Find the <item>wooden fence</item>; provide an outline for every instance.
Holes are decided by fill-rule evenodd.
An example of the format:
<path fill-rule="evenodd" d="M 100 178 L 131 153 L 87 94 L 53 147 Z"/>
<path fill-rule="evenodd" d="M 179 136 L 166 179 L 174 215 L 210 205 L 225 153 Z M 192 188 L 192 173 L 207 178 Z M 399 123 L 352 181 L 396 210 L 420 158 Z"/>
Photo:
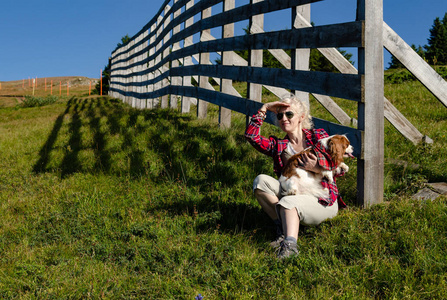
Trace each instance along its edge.
<path fill-rule="evenodd" d="M 399 113 L 383 95 L 383 46 L 386 38 L 389 52 L 396 37 L 387 38 L 390 34 L 387 26 L 383 23 L 382 0 L 357 0 L 357 20 L 339 24 L 333 24 L 313 27 L 310 22 L 310 4 L 320 0 L 251 0 L 237 7 L 234 0 L 166 0 L 156 16 L 125 44 L 114 51 L 111 58 L 111 80 L 109 94 L 137 108 L 171 107 L 189 113 L 191 104 L 196 105 L 199 119 L 207 116 L 207 102 L 219 105 L 219 123 L 224 128 L 231 126 L 231 110 L 250 116 L 262 106 L 262 87 L 280 97 L 290 91 L 308 103 L 309 92 L 331 113 L 340 124 L 314 118 L 315 126 L 325 128 L 329 134 L 346 133 L 355 147 L 358 160 L 357 177 L 358 203 L 367 206 L 383 201 L 384 116 L 403 134 L 416 144 L 425 137 Z M 289 10 L 293 28 L 270 32 L 264 32 L 264 14 L 281 10 Z M 309 56 L 311 48 L 317 48 L 341 73 L 309 71 Z M 355 101 L 358 105 L 357 129 L 350 127 L 353 120 L 332 100 L 331 96 Z M 358 49 L 358 70 L 339 53 L 338 47 L 353 47 Z M 263 52 L 266 48 L 285 68 L 280 69 L 263 67 Z M 250 34 L 235 36 L 234 23 L 248 20 Z M 247 97 L 242 97 L 233 86 L 233 81 L 247 82 Z M 234 52 L 240 50 L 249 50 L 249 59 L 245 60 Z M 210 54 L 219 55 L 222 64 L 212 64 Z M 219 92 L 208 82 L 211 77 L 220 85 Z M 221 30 L 220 37 L 215 37 L 210 33 L 217 28 Z M 223 8 L 213 15 L 212 9 L 221 4 Z M 274 116 L 269 113 L 266 121 L 272 123 Z M 406 47 L 400 46 L 401 51 L 407 51 Z M 291 56 L 285 53 L 291 49 Z"/>

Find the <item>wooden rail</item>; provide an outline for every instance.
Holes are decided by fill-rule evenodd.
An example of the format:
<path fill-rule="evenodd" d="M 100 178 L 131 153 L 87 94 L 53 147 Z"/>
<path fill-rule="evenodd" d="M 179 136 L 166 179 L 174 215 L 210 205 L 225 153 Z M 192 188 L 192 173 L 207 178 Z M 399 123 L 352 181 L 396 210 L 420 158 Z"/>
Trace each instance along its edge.
<path fill-rule="evenodd" d="M 367 206 L 383 201 L 383 154 L 384 128 L 382 0 L 357 0 L 357 19 L 350 22 L 310 27 L 310 7 L 316 0 L 252 0 L 247 4 L 236 7 L 235 0 L 166 0 L 155 17 L 134 36 L 129 43 L 118 48 L 112 53 L 110 95 L 139 108 L 167 107 L 178 108 L 183 112 L 189 112 L 192 104 L 197 106 L 197 114 L 201 119 L 207 116 L 207 102 L 219 105 L 219 122 L 223 128 L 231 126 L 231 110 L 250 116 L 262 106 L 262 86 L 279 96 L 291 90 L 302 100 L 307 101 L 309 92 L 331 112 L 342 125 L 314 118 L 315 125 L 326 129 L 329 134 L 346 133 L 355 147 L 358 160 L 358 202 Z M 343 70 L 343 63 L 334 49 L 341 47 L 354 47 L 358 49 L 359 57 L 358 72 L 333 73 L 309 71 L 309 48 L 317 48 L 328 56 Z M 292 28 L 270 32 L 264 32 L 264 14 L 281 10 L 290 10 Z M 332 100 L 331 96 L 352 100 L 358 104 L 358 129 L 348 126 L 351 120 Z M 285 67 L 280 69 L 263 67 L 262 52 L 265 48 L 270 51 Z M 235 36 L 233 23 L 248 20 L 251 34 Z M 247 97 L 242 97 L 232 86 L 233 81 L 247 82 Z M 221 58 L 222 64 L 211 64 L 210 53 L 217 53 Z M 237 50 L 249 50 L 249 60 L 244 60 L 236 54 Z M 211 29 L 221 28 L 221 37 L 211 36 Z M 220 89 L 216 90 L 209 82 L 210 77 L 220 84 Z M 213 6 L 222 4 L 222 10 L 213 14 Z M 273 116 L 269 114 L 266 121 L 273 124 Z M 284 55 L 289 48 L 292 52 L 291 57 Z"/>

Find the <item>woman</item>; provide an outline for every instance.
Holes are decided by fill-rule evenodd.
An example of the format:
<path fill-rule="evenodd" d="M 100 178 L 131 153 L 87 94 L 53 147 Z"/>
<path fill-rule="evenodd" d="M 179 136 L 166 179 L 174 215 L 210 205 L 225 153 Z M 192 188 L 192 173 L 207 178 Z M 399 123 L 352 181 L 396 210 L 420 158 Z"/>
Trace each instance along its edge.
<path fill-rule="evenodd" d="M 246 129 L 245 136 L 250 143 L 259 151 L 273 158 L 275 174 L 279 177 L 285 163 L 289 157 L 317 143 L 320 139 L 329 136 L 323 129 L 312 129 L 312 123 L 308 106 L 291 94 L 278 101 L 264 104 L 261 108 L 252 118 Z M 325 199 L 307 195 L 297 195 L 281 196 L 280 184 L 278 180 L 270 176 L 262 174 L 254 179 L 253 188 L 255 197 L 263 209 L 274 222 L 277 229 L 277 239 L 271 243 L 272 247 L 279 247 L 278 258 L 282 259 L 294 255 L 298 254 L 297 241 L 300 223 L 308 225 L 317 225 L 327 219 L 333 218 L 338 212 L 338 208 L 347 206 L 342 201 L 335 183 L 322 182 L 329 188 L 329 198 Z M 267 138 L 260 135 L 260 128 L 265 118 L 267 110 L 277 114 L 279 126 L 287 135 L 281 140 L 273 135 Z M 303 166 L 307 171 L 319 173 L 323 170 L 314 154 L 307 154 L 301 162 Z"/>

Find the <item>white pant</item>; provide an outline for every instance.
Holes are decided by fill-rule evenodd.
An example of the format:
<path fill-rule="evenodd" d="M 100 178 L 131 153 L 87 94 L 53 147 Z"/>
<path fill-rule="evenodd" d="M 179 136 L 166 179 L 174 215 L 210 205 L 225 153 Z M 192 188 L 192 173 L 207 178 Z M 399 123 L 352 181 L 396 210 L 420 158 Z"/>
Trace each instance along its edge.
<path fill-rule="evenodd" d="M 282 196 L 280 192 L 280 184 L 278 180 L 268 175 L 261 174 L 256 177 L 253 183 L 253 190 L 258 189 L 269 194 L 276 196 L 279 200 L 278 204 L 287 209 L 296 208 L 301 223 L 308 225 L 317 225 L 326 220 L 332 218 L 338 214 L 338 207 L 337 202 L 330 206 L 325 206 L 319 203 L 316 197 L 309 195 L 294 195 Z"/>

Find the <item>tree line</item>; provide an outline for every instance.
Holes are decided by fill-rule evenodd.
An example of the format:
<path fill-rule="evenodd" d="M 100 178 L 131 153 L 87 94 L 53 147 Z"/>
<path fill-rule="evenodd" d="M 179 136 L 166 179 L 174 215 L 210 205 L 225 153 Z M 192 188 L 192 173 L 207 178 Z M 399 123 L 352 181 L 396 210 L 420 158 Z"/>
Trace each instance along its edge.
<path fill-rule="evenodd" d="M 431 65 L 447 65 L 447 14 L 446 12 L 442 20 L 438 17 L 435 19 L 431 29 L 429 30 L 430 34 L 428 40 L 428 44 L 423 46 L 419 45 L 417 48 L 414 44 L 411 46 L 425 61 Z M 402 63 L 393 55 L 389 64 L 389 69 L 405 68 Z"/>

